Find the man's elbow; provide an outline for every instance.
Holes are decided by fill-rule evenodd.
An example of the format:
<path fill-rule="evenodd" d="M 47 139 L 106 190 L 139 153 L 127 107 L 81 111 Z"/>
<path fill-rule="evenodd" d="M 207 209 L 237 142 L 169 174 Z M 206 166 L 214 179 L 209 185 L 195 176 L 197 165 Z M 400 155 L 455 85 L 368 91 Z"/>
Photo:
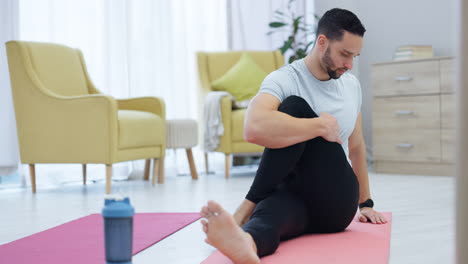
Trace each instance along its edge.
<path fill-rule="evenodd" d="M 365 144 L 359 144 L 359 145 L 349 148 L 349 154 L 350 158 L 352 158 L 366 156 L 366 148 Z"/>
<path fill-rule="evenodd" d="M 259 139 L 258 134 L 259 134 L 257 129 L 251 125 L 249 125 L 245 127 L 243 136 L 245 141 L 249 142 L 250 143 L 257 144 Z"/>
<path fill-rule="evenodd" d="M 278 141 L 274 141 L 273 143 L 266 138 L 264 133 L 261 132 L 258 127 L 249 127 L 245 129 L 244 130 L 244 140 L 248 142 L 249 143 L 255 144 L 263 147 L 270 148 L 279 148 L 284 147 L 278 139 Z"/>

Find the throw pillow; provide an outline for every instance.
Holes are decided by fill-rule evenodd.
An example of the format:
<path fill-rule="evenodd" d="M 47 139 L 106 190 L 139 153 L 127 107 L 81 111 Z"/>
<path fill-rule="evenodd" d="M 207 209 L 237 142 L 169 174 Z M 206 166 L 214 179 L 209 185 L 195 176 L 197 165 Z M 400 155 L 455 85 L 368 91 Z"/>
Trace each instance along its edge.
<path fill-rule="evenodd" d="M 260 87 L 260 86 L 267 74 L 247 53 L 243 53 L 238 62 L 221 77 L 211 83 L 213 90 L 222 91 L 226 91 L 233 95 L 237 102 L 249 99 L 256 95 Z"/>

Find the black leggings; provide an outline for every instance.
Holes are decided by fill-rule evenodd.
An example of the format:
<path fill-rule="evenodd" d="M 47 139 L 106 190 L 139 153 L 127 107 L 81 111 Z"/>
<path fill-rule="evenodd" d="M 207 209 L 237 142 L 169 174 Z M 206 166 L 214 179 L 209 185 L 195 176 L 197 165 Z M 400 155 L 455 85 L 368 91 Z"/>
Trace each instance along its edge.
<path fill-rule="evenodd" d="M 353 171 L 340 144 L 328 141 L 320 137 L 319 137 L 280 149 L 265 149 L 255 178 L 246 198 L 257 205 L 250 219 L 242 228 L 253 237 L 260 257 L 274 253 L 281 241 L 307 233 L 328 233 L 344 231 L 351 222 L 357 211 L 359 195 L 359 184 Z M 281 103 L 278 110 L 297 118 L 314 118 L 318 116 L 303 98 L 295 96 L 290 96 Z"/>

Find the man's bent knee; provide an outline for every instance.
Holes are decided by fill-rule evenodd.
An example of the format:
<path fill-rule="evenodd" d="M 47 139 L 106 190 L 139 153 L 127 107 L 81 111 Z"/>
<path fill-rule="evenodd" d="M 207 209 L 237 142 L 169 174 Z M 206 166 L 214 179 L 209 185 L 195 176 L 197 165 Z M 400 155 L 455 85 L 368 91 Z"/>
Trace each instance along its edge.
<path fill-rule="evenodd" d="M 306 100 L 301 97 L 297 96 L 289 96 L 281 103 L 278 109 L 278 111 L 285 113 L 294 117 L 301 118 L 311 118 L 318 117 L 318 116 L 313 110 Z"/>

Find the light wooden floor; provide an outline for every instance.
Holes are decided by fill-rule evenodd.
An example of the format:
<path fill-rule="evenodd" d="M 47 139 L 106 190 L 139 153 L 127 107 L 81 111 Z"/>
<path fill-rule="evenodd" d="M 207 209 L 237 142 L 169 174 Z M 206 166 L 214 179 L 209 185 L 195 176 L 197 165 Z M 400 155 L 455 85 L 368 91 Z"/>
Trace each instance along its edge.
<path fill-rule="evenodd" d="M 371 190 L 378 211 L 393 211 L 393 218 L 390 263 L 399 264 L 427 264 L 454 263 L 454 178 L 450 177 L 418 176 L 370 174 Z M 77 183 L 46 189 L 39 187 L 37 195 L 32 195 L 30 189 L 0 190 L 0 245 L 92 213 L 99 213 L 103 206 L 104 192 L 104 180 L 83 186 Z M 209 199 L 217 200 L 232 213 L 243 198 L 253 179 L 255 168 L 245 169 L 235 169 L 230 180 L 226 181 L 221 173 L 210 175 L 200 174 L 199 181 L 192 181 L 189 176 L 181 176 L 167 175 L 166 184 L 153 187 L 149 182 L 144 182 L 137 177 L 143 173 L 139 170 L 134 173 L 136 180 L 112 182 L 114 190 L 130 197 L 137 212 L 198 212 L 201 206 Z M 134 257 L 134 263 L 167 263 L 176 264 L 199 263 L 214 250 L 203 242 L 204 237 L 200 223 L 196 222 Z"/>

